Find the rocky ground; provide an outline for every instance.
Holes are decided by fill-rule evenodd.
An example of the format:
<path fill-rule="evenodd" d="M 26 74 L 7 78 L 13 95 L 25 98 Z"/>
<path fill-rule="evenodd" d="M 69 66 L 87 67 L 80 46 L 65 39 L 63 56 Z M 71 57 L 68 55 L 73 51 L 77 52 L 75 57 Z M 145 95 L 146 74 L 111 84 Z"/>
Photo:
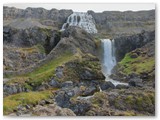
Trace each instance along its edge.
<path fill-rule="evenodd" d="M 3 58 L 4 80 L 3 87 L 4 99 L 3 107 L 4 115 L 17 116 L 155 116 L 155 53 L 154 49 L 155 45 L 155 32 L 151 21 L 154 21 L 154 14 L 150 17 L 146 15 L 145 19 L 142 19 L 144 14 L 149 13 L 149 16 L 153 11 L 135 13 L 126 12 L 126 22 L 122 26 L 115 24 L 120 18 L 113 18 L 119 14 L 124 14 L 119 12 L 111 13 L 105 12 L 101 14 L 90 12 L 95 20 L 99 31 L 101 28 L 101 32 L 95 35 L 90 34 L 78 27 L 70 27 L 64 31 L 59 31 L 60 27 L 72 12 L 71 10 L 60 10 L 53 9 L 49 11 L 41 8 L 36 9 L 32 8 L 28 8 L 24 10 L 13 8 L 4 7 L 4 27 L 3 31 L 4 51 Z M 127 24 L 130 28 L 135 27 L 135 23 L 131 25 L 127 22 L 133 20 L 140 21 L 136 24 L 146 27 L 141 27 L 149 29 L 148 31 L 140 30 L 140 28 L 136 27 L 140 32 L 130 34 L 131 31 L 127 32 L 121 36 L 121 34 L 125 30 L 119 29 L 113 34 L 108 35 L 115 38 L 116 47 L 117 49 L 116 56 L 118 63 L 113 70 L 113 74 L 109 77 L 118 81 L 128 83 L 128 86 L 124 85 L 119 85 L 115 86 L 112 82 L 106 81 L 101 69 L 100 55 L 97 55 L 100 48 L 100 35 L 103 39 L 103 30 L 108 28 L 104 22 L 106 19 L 110 20 L 114 20 L 111 31 L 116 27 L 123 27 Z M 148 24 L 145 26 L 144 21 L 148 21 Z M 31 20 L 26 19 L 29 15 Z M 143 16 L 138 19 L 137 16 Z M 129 19 L 131 15 L 133 18 Z M 17 25 L 20 21 L 22 23 Z M 41 20 L 38 18 L 44 18 Z"/>

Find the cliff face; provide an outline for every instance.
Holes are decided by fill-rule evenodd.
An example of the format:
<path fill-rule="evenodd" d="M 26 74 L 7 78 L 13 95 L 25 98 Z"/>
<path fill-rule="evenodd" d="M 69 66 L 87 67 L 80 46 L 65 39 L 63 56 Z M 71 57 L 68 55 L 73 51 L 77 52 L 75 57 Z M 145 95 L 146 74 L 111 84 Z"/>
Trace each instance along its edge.
<path fill-rule="evenodd" d="M 56 24 L 60 25 L 57 27 L 59 27 L 66 21 L 68 16 L 74 12 L 71 10 L 59 10 L 55 9 L 47 10 L 43 8 L 31 8 L 29 7 L 23 10 L 24 9 L 19 9 L 12 7 L 8 7 L 4 6 L 3 9 L 3 18 L 4 20 L 19 19 L 24 19 L 22 18 L 27 19 L 25 18 L 39 19 L 39 21 L 43 24 L 47 25 L 52 22 L 56 25 Z M 52 20 L 50 21 L 45 21 L 47 20 Z"/>
<path fill-rule="evenodd" d="M 115 35 L 132 34 L 142 32 L 140 31 L 144 29 L 147 30 L 154 30 L 155 28 L 155 10 L 151 10 L 149 11 L 140 11 L 136 12 L 128 11 L 123 12 L 115 11 L 105 11 L 101 13 L 96 13 L 92 11 L 88 11 L 88 13 L 92 15 L 96 23 L 99 33 L 108 34 Z"/>
<path fill-rule="evenodd" d="M 115 11 L 105 11 L 101 13 L 96 13 L 92 11 L 88 11 L 89 14 L 91 14 L 96 23 L 96 27 L 98 30 L 98 34 L 103 35 L 111 37 L 119 35 L 129 35 L 133 34 L 138 33 L 145 29 L 147 31 L 154 30 L 155 28 L 155 10 L 150 10 L 148 11 L 140 11 L 136 12 L 128 11 L 123 12 Z M 5 7 L 7 6 L 3 7 L 3 13 L 4 25 L 9 25 L 14 26 L 19 24 L 23 22 L 23 24 L 27 24 L 29 25 L 28 21 L 25 20 L 30 18 L 29 22 L 30 21 L 35 22 L 36 26 L 39 24 L 41 24 L 45 26 L 50 26 L 59 30 L 62 26 L 67 20 L 68 16 L 69 16 L 74 12 L 71 10 L 57 10 L 55 9 L 47 10 L 43 8 L 33 8 L 19 9 L 11 7 Z M 32 23 L 31 27 L 34 26 Z M 17 19 L 14 21 L 12 20 Z M 19 19 L 19 21 L 16 20 Z"/>
<path fill-rule="evenodd" d="M 146 32 L 144 31 L 139 34 L 137 34 L 129 36 L 125 36 L 117 38 L 115 38 L 116 55 L 117 61 L 119 61 L 124 57 L 126 53 L 131 52 L 133 50 L 137 48 L 139 48 L 143 46 L 147 43 L 153 40 L 155 40 L 155 31 L 150 32 Z"/>

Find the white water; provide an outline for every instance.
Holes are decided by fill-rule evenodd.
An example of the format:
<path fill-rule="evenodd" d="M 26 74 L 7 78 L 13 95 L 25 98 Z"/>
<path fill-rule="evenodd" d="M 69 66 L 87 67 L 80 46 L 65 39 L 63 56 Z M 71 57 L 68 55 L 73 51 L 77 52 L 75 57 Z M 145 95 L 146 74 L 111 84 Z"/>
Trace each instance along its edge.
<path fill-rule="evenodd" d="M 103 59 L 104 57 L 103 62 L 103 70 L 105 71 L 105 75 L 108 76 L 111 74 L 111 71 L 116 64 L 116 59 L 114 53 L 115 52 L 114 49 L 114 40 L 107 39 L 104 39 L 103 38 L 102 43 L 104 50 L 104 54 Z"/>
<path fill-rule="evenodd" d="M 89 33 L 97 33 L 97 28 L 96 30 L 95 22 L 92 16 L 87 13 L 79 12 L 75 12 L 69 16 L 66 23 L 64 23 L 61 30 L 63 31 L 64 30 L 69 26 L 77 26 L 85 30 Z"/>
<path fill-rule="evenodd" d="M 103 63 L 102 70 L 106 78 L 106 81 L 111 81 L 115 86 L 119 84 L 128 85 L 127 83 L 122 83 L 118 81 L 114 80 L 113 81 L 110 77 L 109 79 L 109 75 L 111 75 L 113 67 L 116 65 L 115 50 L 114 40 L 106 39 L 102 39 L 101 42 L 102 40 L 103 51 L 104 49 L 103 54 L 103 61 L 102 61 Z"/>

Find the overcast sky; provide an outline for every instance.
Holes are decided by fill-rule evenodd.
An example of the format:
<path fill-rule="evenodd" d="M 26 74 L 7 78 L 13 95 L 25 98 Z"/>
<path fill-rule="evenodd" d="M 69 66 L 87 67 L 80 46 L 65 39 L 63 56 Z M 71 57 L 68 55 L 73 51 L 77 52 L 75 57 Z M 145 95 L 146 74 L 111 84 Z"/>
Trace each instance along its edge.
<path fill-rule="evenodd" d="M 29 3 L 25 4 L 16 3 L 18 4 L 13 3 L 15 4 L 3 4 L 6 6 L 19 8 L 24 9 L 28 7 L 32 7 L 36 8 L 38 7 L 42 7 L 49 10 L 53 8 L 55 8 L 59 10 L 60 9 L 71 9 L 76 12 L 85 12 L 89 10 L 92 10 L 96 12 L 109 11 L 125 11 L 130 10 L 135 11 L 144 10 L 148 10 L 155 9 L 155 4 L 145 4 L 147 3 L 143 4 L 68 4 L 70 3 L 66 4 L 51 4 L 53 3 L 49 4 L 48 3 L 46 4 L 39 4 L 35 3 L 27 4 Z"/>

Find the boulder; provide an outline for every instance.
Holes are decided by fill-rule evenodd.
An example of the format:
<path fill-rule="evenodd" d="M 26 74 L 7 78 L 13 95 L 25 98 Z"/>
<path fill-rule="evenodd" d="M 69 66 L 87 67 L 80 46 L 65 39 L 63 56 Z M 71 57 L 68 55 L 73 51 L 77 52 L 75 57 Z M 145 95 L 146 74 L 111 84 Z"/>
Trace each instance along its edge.
<path fill-rule="evenodd" d="M 97 87 L 93 86 L 89 86 L 89 88 L 88 86 L 82 94 L 82 96 L 88 96 L 92 95 L 96 92 L 98 91 Z"/>
<path fill-rule="evenodd" d="M 65 81 L 67 82 L 63 82 L 61 86 L 61 87 L 65 87 L 63 88 L 68 87 L 72 87 L 73 86 L 73 82 L 71 81 Z"/>
<path fill-rule="evenodd" d="M 138 57 L 137 53 L 133 53 L 129 56 L 132 58 L 137 58 Z"/>
<path fill-rule="evenodd" d="M 102 83 L 101 82 L 100 86 L 102 90 L 106 90 L 110 88 L 114 89 L 115 87 L 113 83 L 109 81 L 106 81 Z"/>
<path fill-rule="evenodd" d="M 76 116 L 73 111 L 67 108 L 62 108 L 58 106 L 55 104 L 51 104 L 48 106 L 43 106 L 37 105 L 34 109 L 33 113 L 35 114 L 33 115 L 40 116 Z"/>
<path fill-rule="evenodd" d="M 53 86 L 51 87 L 59 88 L 60 87 L 60 83 L 58 81 L 57 82 L 55 78 L 52 78 L 50 82 L 49 81 L 49 85 Z"/>
<path fill-rule="evenodd" d="M 58 66 L 55 71 L 56 72 L 56 76 L 59 78 L 62 78 L 63 74 L 63 66 Z"/>
<path fill-rule="evenodd" d="M 116 89 L 128 89 L 130 87 L 128 85 L 118 84 L 116 87 Z"/>
<path fill-rule="evenodd" d="M 49 87 L 48 83 L 43 83 L 43 84 L 37 87 L 36 90 L 42 91 L 48 89 L 50 86 Z"/>
<path fill-rule="evenodd" d="M 73 90 L 69 89 L 64 89 L 60 90 L 56 92 L 55 101 L 56 102 L 58 106 L 63 107 L 69 107 L 70 102 L 69 104 L 69 102 L 70 98 L 74 96 L 75 94 Z"/>
<path fill-rule="evenodd" d="M 23 87 L 23 86 L 20 85 L 15 83 L 15 84 L 10 85 L 4 84 L 3 88 L 4 92 L 6 95 L 15 94 L 17 93 L 29 91 L 28 89 Z"/>
<path fill-rule="evenodd" d="M 70 99 L 70 104 L 69 108 L 78 116 L 84 116 L 86 112 L 90 109 L 91 105 L 91 103 L 85 100 L 72 99 L 71 101 Z"/>
<path fill-rule="evenodd" d="M 131 78 L 128 83 L 130 86 L 137 87 L 143 87 L 142 79 L 141 79 L 137 77 L 138 78 Z"/>

